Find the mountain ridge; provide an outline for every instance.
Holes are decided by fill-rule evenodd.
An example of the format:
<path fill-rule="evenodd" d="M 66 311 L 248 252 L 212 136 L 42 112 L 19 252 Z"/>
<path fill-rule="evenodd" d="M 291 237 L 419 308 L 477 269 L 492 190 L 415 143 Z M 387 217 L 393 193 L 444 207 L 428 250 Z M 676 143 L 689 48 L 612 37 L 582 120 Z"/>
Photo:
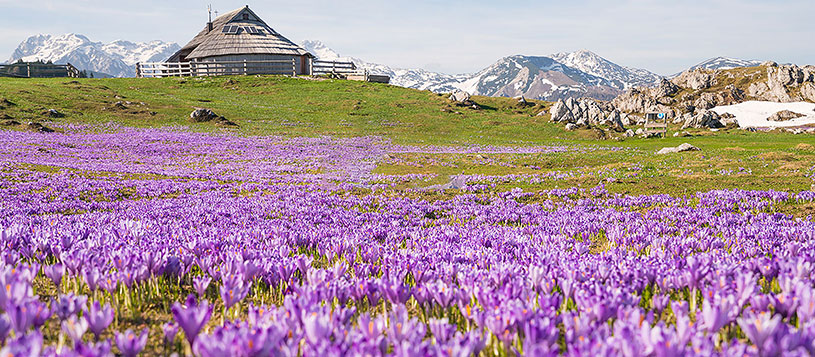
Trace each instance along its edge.
<path fill-rule="evenodd" d="M 60 35 L 40 34 L 32 36 L 21 42 L 9 58 L 8 63 L 20 60 L 27 61 L 51 61 L 55 63 L 70 63 L 79 69 L 106 74 L 116 77 L 135 77 L 135 63 L 140 62 L 150 62 L 161 61 L 167 58 L 181 47 L 177 44 L 157 40 L 140 43 L 122 40 L 117 40 L 109 43 L 95 42 L 82 34 L 69 33 Z"/>

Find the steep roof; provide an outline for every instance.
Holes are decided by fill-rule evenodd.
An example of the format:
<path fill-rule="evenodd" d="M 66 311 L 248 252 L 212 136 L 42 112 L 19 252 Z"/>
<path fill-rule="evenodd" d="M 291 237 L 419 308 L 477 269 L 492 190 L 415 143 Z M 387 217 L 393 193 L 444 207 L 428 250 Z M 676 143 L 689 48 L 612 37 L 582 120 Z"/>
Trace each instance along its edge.
<path fill-rule="evenodd" d="M 226 13 L 213 20 L 211 32 L 208 25 L 175 55 L 170 60 L 177 59 L 180 53 L 188 53 L 185 59 L 197 59 L 214 56 L 249 54 L 291 55 L 312 55 L 307 51 L 275 31 L 247 6 Z"/>

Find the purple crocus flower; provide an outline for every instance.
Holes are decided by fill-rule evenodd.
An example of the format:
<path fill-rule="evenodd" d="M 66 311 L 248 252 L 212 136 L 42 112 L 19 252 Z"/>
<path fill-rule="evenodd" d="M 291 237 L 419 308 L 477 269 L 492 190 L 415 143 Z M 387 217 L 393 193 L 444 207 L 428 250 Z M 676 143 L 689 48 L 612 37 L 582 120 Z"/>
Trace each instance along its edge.
<path fill-rule="evenodd" d="M 725 303 L 721 304 L 711 305 L 710 300 L 704 300 L 701 314 L 702 320 L 702 328 L 706 329 L 710 333 L 715 333 L 724 326 L 730 322 L 729 313 L 730 305 Z"/>
<path fill-rule="evenodd" d="M 196 303 L 196 299 L 193 295 L 189 295 L 185 305 L 174 303 L 171 309 L 175 320 L 184 332 L 187 340 L 191 346 L 201 330 L 211 317 L 212 312 L 212 308 L 205 299 L 199 304 Z"/>
<path fill-rule="evenodd" d="M 16 333 L 18 335 L 23 334 L 33 325 L 35 316 L 37 312 L 39 302 L 33 299 L 32 301 L 22 302 L 18 304 L 10 305 L 7 309 L 7 314 L 10 320 L 12 328 Z"/>
<path fill-rule="evenodd" d="M 226 309 L 228 309 L 245 298 L 251 287 L 251 283 L 248 283 L 243 280 L 242 276 L 236 275 L 224 275 L 223 283 L 219 288 L 220 295 L 224 303 Z"/>
<path fill-rule="evenodd" d="M 193 286 L 199 298 L 204 297 L 207 289 L 212 279 L 211 277 L 204 275 L 206 276 L 201 276 L 193 278 Z"/>
<path fill-rule="evenodd" d="M 86 319 L 77 318 L 75 315 L 62 322 L 62 331 L 75 343 L 82 341 L 82 337 L 88 329 L 88 323 Z"/>
<path fill-rule="evenodd" d="M 53 265 L 44 266 L 43 269 L 45 276 L 49 278 L 54 284 L 57 287 L 58 291 L 61 285 L 62 279 L 65 272 L 65 268 L 63 264 L 57 263 Z"/>
<path fill-rule="evenodd" d="M 37 331 L 33 331 L 27 334 L 22 335 L 12 340 L 0 350 L 0 355 L 5 356 L 40 356 L 42 349 L 43 338 L 41 333 Z"/>
<path fill-rule="evenodd" d="M 114 309 L 107 303 L 103 308 L 97 300 L 88 309 L 84 309 L 83 317 L 87 320 L 88 327 L 98 340 L 100 335 L 112 322 L 114 318 Z"/>
<path fill-rule="evenodd" d="M 12 327 L 11 322 L 8 317 L 4 314 L 5 315 L 0 315 L 0 345 L 4 345 L 7 338 Z"/>
<path fill-rule="evenodd" d="M 115 342 L 123 356 L 128 357 L 136 357 L 143 350 L 146 345 L 149 332 L 147 328 L 144 328 L 140 335 L 136 336 L 134 332 L 129 329 L 123 333 L 117 333 L 116 335 Z"/>
<path fill-rule="evenodd" d="M 171 322 L 169 322 L 162 325 L 162 329 L 164 333 L 165 337 L 165 342 L 170 343 L 174 342 L 179 328 L 178 324 Z"/>
<path fill-rule="evenodd" d="M 760 312 L 759 314 L 751 316 L 746 316 L 737 320 L 738 323 L 745 335 L 760 349 L 762 349 L 767 339 L 774 334 L 781 321 L 781 315 L 771 315 L 766 312 Z"/>
<path fill-rule="evenodd" d="M 87 297 L 82 295 L 76 296 L 72 294 L 65 295 L 60 295 L 57 301 L 52 300 L 52 306 L 59 319 L 63 321 L 74 315 L 84 307 L 87 301 Z"/>

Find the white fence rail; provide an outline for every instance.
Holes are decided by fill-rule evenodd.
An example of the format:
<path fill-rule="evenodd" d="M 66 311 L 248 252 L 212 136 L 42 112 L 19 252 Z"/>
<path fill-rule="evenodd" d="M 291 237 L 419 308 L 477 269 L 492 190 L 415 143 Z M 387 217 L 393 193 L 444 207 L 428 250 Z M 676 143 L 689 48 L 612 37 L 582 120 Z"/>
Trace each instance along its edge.
<path fill-rule="evenodd" d="M 353 62 L 331 61 L 327 61 L 315 60 L 312 64 L 312 75 L 338 74 L 342 75 L 353 74 L 357 74 L 361 73 Z"/>
<path fill-rule="evenodd" d="M 270 74 L 275 75 L 297 75 L 297 62 L 295 58 L 291 60 L 242 61 L 197 62 L 188 62 L 174 63 L 170 62 L 158 63 L 136 63 L 137 77 L 155 78 L 185 76 L 205 76 L 238 75 Z"/>

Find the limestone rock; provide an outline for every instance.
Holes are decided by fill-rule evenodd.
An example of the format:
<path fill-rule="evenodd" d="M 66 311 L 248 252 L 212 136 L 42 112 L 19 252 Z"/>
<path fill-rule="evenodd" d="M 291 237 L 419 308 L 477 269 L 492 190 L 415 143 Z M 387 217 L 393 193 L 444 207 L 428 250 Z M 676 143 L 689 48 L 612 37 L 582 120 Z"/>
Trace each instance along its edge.
<path fill-rule="evenodd" d="M 219 116 L 209 109 L 203 108 L 196 108 L 190 115 L 191 121 L 196 122 L 206 122 L 217 119 Z"/>
<path fill-rule="evenodd" d="M 804 84 L 803 84 L 800 91 L 801 96 L 803 100 L 807 100 L 811 102 L 815 102 L 815 83 L 809 82 Z"/>
<path fill-rule="evenodd" d="M 701 149 L 687 143 L 683 143 L 677 147 L 667 147 L 663 148 L 657 152 L 657 154 L 662 155 L 666 154 L 683 152 L 692 151 L 701 151 Z"/>
<path fill-rule="evenodd" d="M 51 118 L 60 118 L 64 117 L 64 114 L 55 109 L 47 109 L 43 114 Z"/>
<path fill-rule="evenodd" d="M 465 91 L 457 90 L 450 94 L 449 100 L 461 103 L 465 103 L 470 102 L 471 98 L 470 94 Z"/>
<path fill-rule="evenodd" d="M 774 114 L 766 120 L 778 122 L 783 121 L 787 121 L 805 116 L 806 115 L 797 113 L 787 110 L 783 110 Z"/>
<path fill-rule="evenodd" d="M 715 72 L 705 69 L 698 69 L 684 72 L 678 76 L 671 80 L 671 82 L 680 87 L 695 90 L 701 90 L 709 88 L 716 84 L 715 76 Z"/>
<path fill-rule="evenodd" d="M 672 96 L 677 93 L 681 89 L 676 85 L 668 80 L 663 78 L 660 82 L 654 94 L 655 98 L 660 98 Z"/>
<path fill-rule="evenodd" d="M 708 110 L 706 110 L 692 117 L 685 121 L 682 127 L 683 130 L 689 128 L 720 128 L 724 127 L 720 120 L 720 116 L 715 112 Z"/>
<path fill-rule="evenodd" d="M 576 129 L 577 127 L 577 125 L 573 123 L 567 123 L 565 127 L 565 130 L 570 131 L 572 131 Z"/>

